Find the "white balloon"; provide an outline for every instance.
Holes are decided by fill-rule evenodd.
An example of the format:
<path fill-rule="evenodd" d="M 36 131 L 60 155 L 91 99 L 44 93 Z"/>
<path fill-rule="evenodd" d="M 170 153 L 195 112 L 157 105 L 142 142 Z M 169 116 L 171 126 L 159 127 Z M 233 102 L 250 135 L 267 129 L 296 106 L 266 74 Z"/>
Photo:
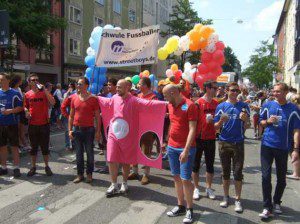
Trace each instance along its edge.
<path fill-rule="evenodd" d="M 86 52 L 88 56 L 94 56 L 95 54 L 95 50 L 90 47 L 88 48 L 87 48 Z"/>
<path fill-rule="evenodd" d="M 205 49 L 207 52 L 212 53 L 216 50 L 216 47 L 214 43 L 212 43 L 208 45 Z"/>
<path fill-rule="evenodd" d="M 186 62 L 184 65 L 184 70 L 186 70 L 186 69 L 190 70 L 192 66 L 190 62 Z"/>
<path fill-rule="evenodd" d="M 95 42 L 93 38 L 91 37 L 90 36 L 89 41 L 90 46 L 93 45 L 94 41 Z"/>
<path fill-rule="evenodd" d="M 108 24 L 104 26 L 103 29 L 114 29 L 114 27 L 112 25 Z"/>
<path fill-rule="evenodd" d="M 176 51 L 175 50 L 174 55 L 179 56 L 183 53 L 183 51 L 179 46 Z"/>
<path fill-rule="evenodd" d="M 119 118 L 115 119 L 112 123 L 112 132 L 115 136 L 118 139 L 122 139 L 126 137 L 128 135 L 129 131 L 129 127 L 128 123 L 124 119 Z"/>
<path fill-rule="evenodd" d="M 219 35 L 215 33 L 213 33 L 213 35 L 212 33 L 208 39 L 208 43 L 211 44 L 211 43 L 216 44 L 219 40 Z"/>
<path fill-rule="evenodd" d="M 179 42 L 179 46 L 182 50 L 183 48 L 183 51 L 188 51 L 189 49 L 190 40 L 188 36 L 187 35 L 183 35 L 185 36 L 180 37 Z"/>
<path fill-rule="evenodd" d="M 114 30 L 123 30 L 119 27 L 115 27 Z"/>

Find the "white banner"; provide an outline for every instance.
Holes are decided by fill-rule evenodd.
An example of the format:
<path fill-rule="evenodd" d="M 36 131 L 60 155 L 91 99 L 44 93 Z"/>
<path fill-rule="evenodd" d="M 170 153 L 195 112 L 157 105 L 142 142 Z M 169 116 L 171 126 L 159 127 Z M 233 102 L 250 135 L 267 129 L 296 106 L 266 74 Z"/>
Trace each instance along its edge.
<path fill-rule="evenodd" d="M 107 29 L 103 30 L 103 31 L 96 60 L 96 66 L 101 67 L 119 67 L 140 65 L 151 64 L 155 63 L 157 58 L 157 50 L 159 39 L 159 27 L 160 26 L 156 25 L 134 30 L 119 30 Z"/>

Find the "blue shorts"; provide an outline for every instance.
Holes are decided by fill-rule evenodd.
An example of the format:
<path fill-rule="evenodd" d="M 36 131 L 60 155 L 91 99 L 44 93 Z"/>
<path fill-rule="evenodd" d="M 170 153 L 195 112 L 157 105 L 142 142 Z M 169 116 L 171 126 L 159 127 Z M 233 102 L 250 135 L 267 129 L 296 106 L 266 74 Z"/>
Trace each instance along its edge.
<path fill-rule="evenodd" d="M 180 175 L 181 179 L 184 180 L 191 180 L 192 168 L 193 168 L 194 160 L 196 152 L 196 148 L 195 147 L 191 147 L 189 151 L 188 161 L 185 163 L 180 163 L 179 158 L 180 154 L 183 152 L 183 148 L 176 148 L 169 146 L 168 145 L 167 149 L 169 160 L 170 167 L 172 175 Z"/>

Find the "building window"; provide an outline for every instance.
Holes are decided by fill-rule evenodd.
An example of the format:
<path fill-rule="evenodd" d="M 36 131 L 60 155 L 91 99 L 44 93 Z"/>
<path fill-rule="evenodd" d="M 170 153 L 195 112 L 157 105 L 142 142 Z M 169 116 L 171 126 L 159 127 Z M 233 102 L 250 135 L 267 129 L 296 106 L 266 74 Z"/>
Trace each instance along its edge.
<path fill-rule="evenodd" d="M 103 26 L 104 24 L 104 20 L 98 17 L 95 17 L 94 21 L 94 25 L 95 27 L 98 26 Z"/>
<path fill-rule="evenodd" d="M 113 11 L 119 14 L 121 14 L 121 1 L 119 0 L 113 0 Z"/>
<path fill-rule="evenodd" d="M 99 3 L 99 4 L 104 6 L 104 0 L 95 0 L 95 2 Z"/>
<path fill-rule="evenodd" d="M 69 20 L 75 23 L 80 24 L 81 24 L 82 16 L 81 10 L 72 6 L 70 6 L 69 16 Z"/>
<path fill-rule="evenodd" d="M 53 51 L 50 49 L 41 49 L 36 51 L 36 62 L 45 63 L 47 63 L 52 64 L 53 62 Z M 53 42 L 52 39 L 53 39 L 52 35 L 48 35 L 47 38 L 47 44 L 51 46 Z"/>
<path fill-rule="evenodd" d="M 300 11 L 299 4 L 296 11 L 296 22 L 295 26 L 296 24 L 295 31 L 295 46 L 294 63 L 298 63 L 296 62 L 300 61 Z"/>
<path fill-rule="evenodd" d="M 80 51 L 80 41 L 70 38 L 69 46 L 70 54 L 73 55 L 80 56 L 81 52 Z"/>
<path fill-rule="evenodd" d="M 130 9 L 128 12 L 128 16 L 130 21 L 133 22 L 137 21 L 136 20 L 136 14 L 134 10 Z"/>

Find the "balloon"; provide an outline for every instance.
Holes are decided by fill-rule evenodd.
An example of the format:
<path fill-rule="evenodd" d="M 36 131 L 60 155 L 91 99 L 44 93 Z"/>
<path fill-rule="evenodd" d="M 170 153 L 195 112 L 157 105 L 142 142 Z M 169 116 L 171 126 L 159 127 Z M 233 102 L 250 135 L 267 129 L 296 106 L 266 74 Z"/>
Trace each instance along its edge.
<path fill-rule="evenodd" d="M 215 44 L 217 49 L 220 50 L 224 50 L 225 46 L 223 42 L 221 41 L 220 41 Z"/>
<path fill-rule="evenodd" d="M 176 64 L 172 64 L 171 66 L 171 70 L 174 72 L 176 72 L 178 69 L 178 65 Z"/>
<path fill-rule="evenodd" d="M 159 48 L 157 54 L 159 60 L 164 60 L 168 57 L 168 53 L 166 49 L 164 48 Z"/>
<path fill-rule="evenodd" d="M 167 69 L 166 71 L 166 75 L 168 78 L 172 76 L 173 75 L 173 71 L 171 69 Z"/>
<path fill-rule="evenodd" d="M 150 73 L 148 70 L 144 70 L 146 71 L 143 71 L 143 76 L 149 77 Z"/>
<path fill-rule="evenodd" d="M 114 29 L 114 27 L 112 25 L 108 24 L 104 26 L 103 29 Z"/>
<path fill-rule="evenodd" d="M 184 51 L 188 51 L 189 49 L 190 40 L 188 36 L 187 35 L 183 35 L 185 36 L 180 37 L 179 44 L 179 48 L 180 48 Z"/>
<path fill-rule="evenodd" d="M 91 78 L 93 73 L 93 69 L 94 70 L 92 67 L 88 67 L 85 71 L 85 75 L 89 78 Z"/>
<path fill-rule="evenodd" d="M 179 47 L 178 48 L 175 52 L 174 50 L 174 55 L 179 56 L 181 56 L 183 52 L 183 49 Z"/>
<path fill-rule="evenodd" d="M 198 32 L 194 30 L 193 30 L 189 33 L 189 37 L 191 41 L 196 42 L 201 38 L 201 36 L 200 32 Z"/>
<path fill-rule="evenodd" d="M 89 39 L 89 42 L 90 46 L 94 44 L 95 41 L 94 40 L 91 36 Z"/>
<path fill-rule="evenodd" d="M 204 80 L 203 76 L 199 75 L 197 75 L 195 79 L 195 81 L 200 88 L 203 89 L 203 86 Z"/>
<path fill-rule="evenodd" d="M 141 73 L 140 71 L 139 77 L 142 78 L 144 76 L 142 71 Z"/>
<path fill-rule="evenodd" d="M 219 66 L 215 61 L 211 61 L 207 63 L 207 68 L 208 66 L 209 70 L 213 70 L 217 68 Z"/>
<path fill-rule="evenodd" d="M 149 78 L 151 81 L 152 84 L 155 80 L 155 77 L 152 73 L 150 76 L 149 74 Z"/>
<path fill-rule="evenodd" d="M 218 65 L 223 65 L 225 62 L 225 56 L 223 55 L 220 59 L 215 61 Z"/>
<path fill-rule="evenodd" d="M 206 63 L 212 60 L 212 54 L 208 53 L 209 52 L 204 52 L 203 54 L 202 52 L 201 59 L 202 63 Z"/>
<path fill-rule="evenodd" d="M 208 41 L 206 39 L 202 38 L 201 38 L 198 43 L 199 48 L 202 49 L 206 48 L 208 44 Z"/>
<path fill-rule="evenodd" d="M 199 24 L 195 24 L 193 29 L 197 32 L 201 32 L 200 31 L 203 26 L 202 24 L 198 23 Z"/>
<path fill-rule="evenodd" d="M 94 94 L 98 94 L 98 87 L 97 83 L 92 83 L 90 86 L 89 91 Z"/>
<path fill-rule="evenodd" d="M 186 62 L 184 65 L 184 70 L 189 69 L 191 69 L 192 66 L 190 62 Z"/>
<path fill-rule="evenodd" d="M 174 74 L 175 78 L 175 82 L 174 80 L 175 84 L 179 84 L 182 74 L 182 71 L 181 70 L 177 70 Z"/>
<path fill-rule="evenodd" d="M 158 80 L 154 80 L 154 87 L 157 88 L 158 86 Z"/>
<path fill-rule="evenodd" d="M 107 72 L 107 68 L 105 67 L 99 67 L 99 73 L 101 74 L 105 74 Z"/>
<path fill-rule="evenodd" d="M 116 118 L 111 124 L 110 128 L 111 128 L 114 135 L 117 139 L 122 139 L 124 138 L 128 135 L 129 131 L 129 127 L 128 122 L 121 118 Z"/>
<path fill-rule="evenodd" d="M 178 47 L 179 43 L 179 39 L 181 39 L 177 36 L 172 36 L 172 37 L 168 39 L 166 45 L 165 44 L 166 49 L 169 54 L 173 53 Z"/>
<path fill-rule="evenodd" d="M 199 50 L 199 45 L 196 43 L 198 42 L 190 41 L 189 49 L 192 51 L 196 51 Z"/>
<path fill-rule="evenodd" d="M 223 57 L 224 57 L 224 54 L 222 50 L 217 50 L 213 53 L 212 58 L 213 56 L 213 60 L 218 61 Z"/>
<path fill-rule="evenodd" d="M 216 67 L 214 71 L 213 71 L 216 75 L 217 76 L 221 75 L 223 71 L 222 67 L 221 66 L 217 66 L 219 67 Z"/>
<path fill-rule="evenodd" d="M 130 77 L 126 77 L 125 80 L 131 82 L 132 82 L 132 78 Z"/>
<path fill-rule="evenodd" d="M 218 34 L 214 33 L 210 35 L 208 39 L 208 42 L 209 44 L 212 43 L 216 44 L 219 40 L 219 38 Z"/>
<path fill-rule="evenodd" d="M 200 30 L 200 32 L 199 32 L 201 36 L 202 37 L 206 39 L 208 39 L 210 35 L 214 32 L 214 29 L 208 26 L 203 26 Z"/>
<path fill-rule="evenodd" d="M 104 82 L 105 84 L 107 80 L 105 75 L 99 75 L 98 80 L 98 84 L 99 86 L 103 86 Z M 100 90 L 100 87 L 99 88 Z"/>
<path fill-rule="evenodd" d="M 91 36 L 94 40 L 97 39 L 101 38 L 102 32 L 103 31 L 102 27 L 98 26 L 94 28 L 91 34 Z"/>
<path fill-rule="evenodd" d="M 89 67 L 96 65 L 95 64 L 95 56 L 86 56 L 84 60 L 86 65 Z"/>
<path fill-rule="evenodd" d="M 214 43 L 212 43 L 208 45 L 207 46 L 205 49 L 207 52 L 212 53 L 216 50 L 216 47 Z"/>
<path fill-rule="evenodd" d="M 123 30 L 119 27 L 115 27 L 114 30 Z"/>
<path fill-rule="evenodd" d="M 94 56 L 95 54 L 95 50 L 90 47 L 88 47 L 86 51 L 87 55 L 90 56 Z"/>
<path fill-rule="evenodd" d="M 135 85 L 137 85 L 139 83 L 140 79 L 139 75 L 134 75 L 131 80 L 133 81 L 131 82 Z"/>
<path fill-rule="evenodd" d="M 198 68 L 198 72 L 201 74 L 207 74 L 209 71 L 209 67 L 205 64 L 203 63 L 199 65 Z"/>

